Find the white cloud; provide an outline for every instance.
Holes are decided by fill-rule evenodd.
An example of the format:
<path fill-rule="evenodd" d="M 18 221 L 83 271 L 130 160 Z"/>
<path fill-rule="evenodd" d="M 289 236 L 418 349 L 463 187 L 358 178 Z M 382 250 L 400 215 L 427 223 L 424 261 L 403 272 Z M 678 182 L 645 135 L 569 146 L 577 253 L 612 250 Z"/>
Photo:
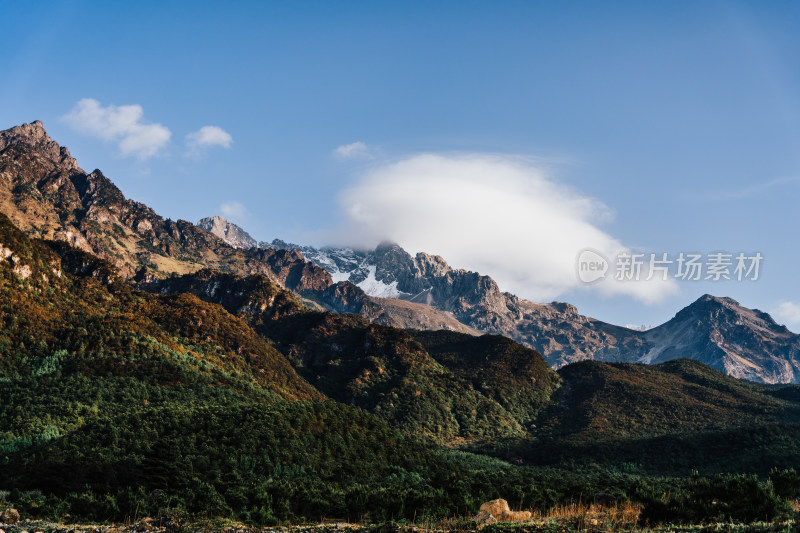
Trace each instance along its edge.
<path fill-rule="evenodd" d="M 219 208 L 224 217 L 233 221 L 241 221 L 249 216 L 249 212 L 245 206 L 241 203 L 236 201 L 229 201 L 221 204 Z"/>
<path fill-rule="evenodd" d="M 368 159 L 372 158 L 372 150 L 364 143 L 359 141 L 346 145 L 340 146 L 333 150 L 334 156 L 341 160 L 350 159 Z"/>
<path fill-rule="evenodd" d="M 778 320 L 779 322 L 783 322 L 786 326 L 796 331 L 800 326 L 800 304 L 792 302 L 786 301 L 780 304 L 772 313 Z"/>
<path fill-rule="evenodd" d="M 612 275 L 592 285 L 582 285 L 576 275 L 576 259 L 581 249 L 592 248 L 611 258 L 627 247 L 597 227 L 595 221 L 608 218 L 608 209 L 602 204 L 548 178 L 528 159 L 484 154 L 444 155 L 423 154 L 371 169 L 353 186 L 339 196 L 346 220 L 340 238 L 358 241 L 348 243 L 370 247 L 385 238 L 397 242 L 411 253 L 422 251 L 441 255 L 454 267 L 465 268 L 492 276 L 503 289 L 533 300 L 545 301 L 582 287 L 607 295 L 625 294 L 647 303 L 655 303 L 678 289 L 674 280 L 615 282 Z"/>
<path fill-rule="evenodd" d="M 186 143 L 189 148 L 195 151 L 204 148 L 214 146 L 220 146 L 225 148 L 229 148 L 233 142 L 232 136 L 222 128 L 215 126 L 205 126 L 197 130 L 186 135 Z"/>
<path fill-rule="evenodd" d="M 141 159 L 145 159 L 154 156 L 169 143 L 171 133 L 169 129 L 159 123 L 146 123 L 142 121 L 143 111 L 141 105 L 130 105 L 118 106 L 110 105 L 103 107 L 97 100 L 86 98 L 79 101 L 68 114 L 61 118 L 73 129 L 104 140 L 117 142 L 123 156 L 135 156 Z"/>

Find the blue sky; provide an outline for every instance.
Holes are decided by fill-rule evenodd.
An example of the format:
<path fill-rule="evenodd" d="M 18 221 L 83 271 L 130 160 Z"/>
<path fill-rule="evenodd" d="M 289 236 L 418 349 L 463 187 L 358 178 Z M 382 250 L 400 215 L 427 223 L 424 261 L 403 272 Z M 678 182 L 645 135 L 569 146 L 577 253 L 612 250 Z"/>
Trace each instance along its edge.
<path fill-rule="evenodd" d="M 99 168 L 130 197 L 148 204 L 166 217 L 192 220 L 224 212 L 260 239 L 280 238 L 297 242 L 369 244 L 390 237 L 411 249 L 443 254 L 454 266 L 476 268 L 499 279 L 502 287 L 533 299 L 571 301 L 584 313 L 620 324 L 658 324 L 706 291 L 775 313 L 796 331 L 800 329 L 800 255 L 794 236 L 800 187 L 800 4 L 789 2 L 159 2 L 86 2 L 4 3 L 0 8 L 0 44 L 5 53 L 0 93 L 0 127 L 41 119 L 52 137 L 69 148 L 85 170 Z M 764 257 L 759 281 L 680 281 L 652 289 L 643 284 L 624 290 L 581 285 L 561 272 L 585 240 L 585 247 L 620 247 L 645 253 L 760 252 Z"/>

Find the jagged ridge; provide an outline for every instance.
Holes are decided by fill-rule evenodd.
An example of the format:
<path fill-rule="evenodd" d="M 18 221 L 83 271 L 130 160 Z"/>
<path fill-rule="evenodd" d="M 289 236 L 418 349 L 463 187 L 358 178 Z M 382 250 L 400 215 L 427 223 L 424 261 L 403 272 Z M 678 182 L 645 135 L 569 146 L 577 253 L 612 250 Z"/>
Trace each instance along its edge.
<path fill-rule="evenodd" d="M 614 325 L 581 315 L 574 306 L 563 302 L 535 303 L 501 291 L 492 278 L 469 271 L 451 268 L 441 256 L 419 253 L 413 257 L 396 244 L 384 243 L 372 251 L 361 251 L 344 248 L 315 249 L 275 240 L 269 245 L 282 249 L 299 249 L 308 259 L 329 270 L 334 280 L 351 280 L 373 297 L 386 295 L 397 300 L 423 304 L 450 314 L 458 321 L 478 332 L 504 335 L 539 351 L 554 369 L 580 360 L 656 363 L 683 357 L 699 360 L 732 376 L 768 383 L 800 383 L 800 337 L 775 323 L 766 313 L 741 307 L 736 301 L 706 295 L 679 313 L 673 320 L 648 331 L 638 331 Z M 414 309 L 414 314 L 424 315 L 424 309 Z M 413 318 L 405 317 L 406 323 L 413 323 Z"/>

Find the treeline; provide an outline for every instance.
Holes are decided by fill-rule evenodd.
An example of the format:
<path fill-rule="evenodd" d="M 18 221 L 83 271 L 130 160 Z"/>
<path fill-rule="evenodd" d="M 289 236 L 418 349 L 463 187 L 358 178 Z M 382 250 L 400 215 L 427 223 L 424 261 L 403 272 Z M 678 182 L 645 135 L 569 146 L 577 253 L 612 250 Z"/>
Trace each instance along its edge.
<path fill-rule="evenodd" d="M 426 448 L 365 411 L 333 402 L 288 402 L 274 397 L 257 399 L 223 388 L 203 384 L 168 387 L 149 385 L 134 378 L 48 375 L 6 379 L 0 382 L 0 418 L 6 422 L 0 443 L 1 478 L 13 501 L 27 516 L 95 520 L 124 520 L 134 515 L 207 515 L 233 518 L 260 525 L 289 521 L 318 520 L 324 517 L 374 521 L 473 514 L 483 500 L 506 497 L 515 507 L 541 509 L 575 501 L 589 502 L 599 493 L 644 503 L 643 521 L 658 522 L 699 522 L 713 520 L 772 520 L 791 513 L 789 500 L 800 495 L 800 479 L 793 470 L 773 471 L 766 480 L 753 475 L 653 477 L 595 468 L 522 467 L 462 452 L 437 451 Z"/>

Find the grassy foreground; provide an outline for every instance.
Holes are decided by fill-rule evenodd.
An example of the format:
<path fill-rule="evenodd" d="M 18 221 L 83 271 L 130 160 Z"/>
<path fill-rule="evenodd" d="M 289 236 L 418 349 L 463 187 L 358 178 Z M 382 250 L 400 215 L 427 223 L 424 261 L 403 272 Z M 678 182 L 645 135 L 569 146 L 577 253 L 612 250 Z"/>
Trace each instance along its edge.
<path fill-rule="evenodd" d="M 534 511 L 532 519 L 518 522 L 499 522 L 478 525 L 472 517 L 464 517 L 414 521 L 407 520 L 378 523 L 351 523 L 335 519 L 325 519 L 321 522 L 298 524 L 289 523 L 267 527 L 257 527 L 232 520 L 172 514 L 130 519 L 122 524 L 67 524 L 36 520 L 22 520 L 16 524 L 3 526 L 5 533 L 56 533 L 69 532 L 118 533 L 184 531 L 218 531 L 226 533 L 260 532 L 283 533 L 463 533 L 473 531 L 488 533 L 607 533 L 628 532 L 659 533 L 676 532 L 737 532 L 746 533 L 769 532 L 800 532 L 800 502 L 795 502 L 791 516 L 783 520 L 770 522 L 755 522 L 744 524 L 730 521 L 712 522 L 701 524 L 642 524 L 642 504 L 624 502 L 610 505 L 576 503 L 554 507 L 543 513 Z"/>
<path fill-rule="evenodd" d="M 154 527 L 150 522 L 141 522 L 119 525 L 73 524 L 62 524 L 43 521 L 23 521 L 3 529 L 7 533 L 130 533 L 138 532 L 158 533 L 170 531 L 240 533 L 428 533 L 463 533 L 477 530 L 474 524 L 466 520 L 452 520 L 439 523 L 421 524 L 398 523 L 368 524 L 330 523 L 279 526 L 260 528 L 219 520 L 198 520 L 179 526 Z M 594 533 L 622 531 L 627 532 L 660 533 L 794 533 L 800 530 L 800 524 L 795 520 L 776 522 L 758 522 L 750 524 L 718 523 L 699 525 L 684 525 L 630 526 L 617 529 L 608 528 L 602 525 L 581 527 L 574 521 L 554 519 L 537 518 L 526 522 L 494 524 L 480 529 L 483 533 Z"/>

